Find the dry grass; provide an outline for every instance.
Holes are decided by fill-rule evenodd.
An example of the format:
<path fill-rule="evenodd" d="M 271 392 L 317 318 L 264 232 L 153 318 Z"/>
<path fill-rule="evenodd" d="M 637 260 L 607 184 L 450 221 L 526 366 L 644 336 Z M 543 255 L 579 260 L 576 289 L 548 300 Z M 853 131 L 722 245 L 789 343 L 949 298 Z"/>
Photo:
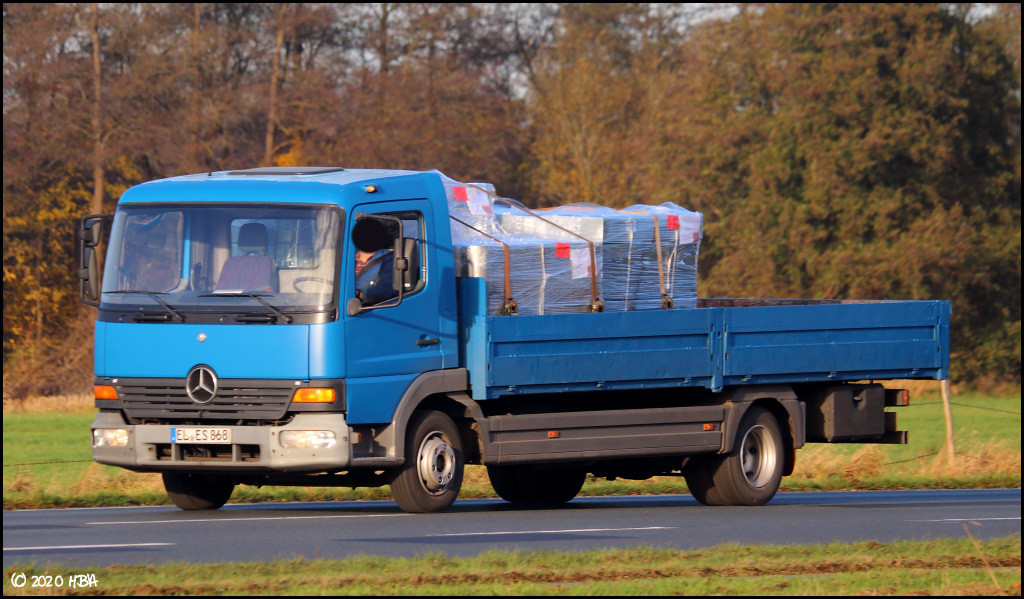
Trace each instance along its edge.
<path fill-rule="evenodd" d="M 907 389 L 910 393 L 911 401 L 927 398 L 941 398 L 941 381 L 933 380 L 908 380 L 901 380 L 879 381 L 883 386 L 890 389 Z M 951 394 L 955 396 L 967 390 L 960 385 L 951 385 Z"/>
<path fill-rule="evenodd" d="M 1019 449 L 1011 449 L 1000 443 L 976 443 L 959 450 L 952 465 L 945 452 L 901 463 L 890 462 L 883 446 L 867 445 L 857 449 L 852 455 L 841 446 L 822 444 L 809 444 L 799 451 L 796 470 L 791 477 L 795 480 L 813 480 L 834 477 L 839 477 L 853 483 L 886 475 L 897 475 L 953 479 L 986 475 L 1019 475 L 1021 471 L 1021 453 Z"/>
<path fill-rule="evenodd" d="M 160 474 L 148 473 L 138 473 L 119 469 L 113 470 L 114 474 L 111 476 L 112 469 L 96 463 L 90 463 L 75 483 L 70 492 L 71 496 L 86 495 L 100 489 L 122 493 L 129 495 L 146 492 L 164 493 L 164 489 Z"/>
<path fill-rule="evenodd" d="M 94 398 L 91 393 L 51 396 L 33 396 L 23 399 L 15 399 L 4 396 L 3 401 L 3 413 L 36 413 L 59 412 L 80 412 L 95 411 Z"/>

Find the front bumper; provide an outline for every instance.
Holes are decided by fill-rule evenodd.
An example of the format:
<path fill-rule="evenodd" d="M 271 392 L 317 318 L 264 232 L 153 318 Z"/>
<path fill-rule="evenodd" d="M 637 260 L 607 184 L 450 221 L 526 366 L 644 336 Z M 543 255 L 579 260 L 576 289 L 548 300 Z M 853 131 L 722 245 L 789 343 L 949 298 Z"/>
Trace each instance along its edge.
<path fill-rule="evenodd" d="M 120 412 L 99 412 L 91 429 L 125 429 L 128 433 L 128 445 L 121 447 L 93 446 L 93 459 L 100 463 L 138 471 L 156 472 L 178 470 L 236 473 L 273 472 L 315 473 L 345 470 L 350 464 L 351 453 L 350 432 L 343 413 L 299 413 L 285 426 L 230 426 L 233 442 L 229 445 L 190 445 L 170 443 L 173 425 L 152 424 L 140 425 L 127 424 Z M 334 432 L 337 442 L 332 448 L 283 448 L 279 441 L 280 433 L 288 430 L 324 430 Z"/>

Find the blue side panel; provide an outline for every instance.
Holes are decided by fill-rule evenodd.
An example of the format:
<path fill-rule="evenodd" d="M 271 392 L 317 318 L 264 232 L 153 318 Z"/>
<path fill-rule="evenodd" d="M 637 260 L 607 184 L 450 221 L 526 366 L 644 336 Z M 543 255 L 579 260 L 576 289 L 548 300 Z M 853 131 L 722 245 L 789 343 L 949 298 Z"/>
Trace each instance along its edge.
<path fill-rule="evenodd" d="M 468 369 L 472 399 L 477 400 L 488 399 L 487 387 L 488 361 L 488 336 L 486 316 L 487 303 L 485 281 L 481 278 L 457 278 L 457 282 L 459 306 L 461 307 L 459 327 L 459 345 L 460 349 L 459 366 Z"/>
<path fill-rule="evenodd" d="M 106 333 L 96 341 L 103 344 L 103 363 L 97 362 L 97 375 L 116 377 L 184 377 L 194 365 L 203 364 L 211 366 L 220 378 L 309 379 L 309 327 L 305 325 L 198 325 L 180 324 L 106 323 Z M 203 342 L 198 341 L 201 333 L 205 334 Z"/>
<path fill-rule="evenodd" d="M 345 360 L 345 328 L 343 322 L 332 322 L 309 326 L 309 378 L 314 379 L 329 378 L 336 379 L 346 377 Z"/>
<path fill-rule="evenodd" d="M 473 398 L 479 400 L 520 393 L 699 386 L 718 391 L 727 385 L 839 381 L 904 378 L 948 379 L 950 304 L 943 301 L 915 301 L 785 305 L 537 316 L 484 317 L 486 309 L 483 284 L 477 279 L 459 279 L 459 297 L 463 312 L 461 319 L 461 364 L 468 369 Z"/>
<path fill-rule="evenodd" d="M 486 327 L 489 332 L 486 379 L 490 398 L 505 393 L 653 387 L 660 386 L 711 386 L 714 373 L 711 345 L 715 313 L 711 310 L 673 310 L 654 312 L 616 312 L 537 316 L 486 317 Z"/>
<path fill-rule="evenodd" d="M 105 341 L 106 323 L 101 321 L 96 321 L 94 328 L 94 375 L 98 376 L 102 376 L 102 372 L 105 362 L 105 349 L 106 345 Z"/>
<path fill-rule="evenodd" d="M 943 342 L 941 325 L 948 326 L 948 318 L 942 318 L 947 302 L 879 302 L 868 303 L 724 308 L 725 346 L 723 369 L 723 384 L 900 378 L 944 378 L 948 365 L 948 341 Z"/>
<path fill-rule="evenodd" d="M 346 391 L 348 410 L 346 421 L 350 424 L 364 424 L 390 422 L 403 395 L 416 378 L 416 374 L 399 374 L 401 375 L 351 378 L 346 379 Z"/>

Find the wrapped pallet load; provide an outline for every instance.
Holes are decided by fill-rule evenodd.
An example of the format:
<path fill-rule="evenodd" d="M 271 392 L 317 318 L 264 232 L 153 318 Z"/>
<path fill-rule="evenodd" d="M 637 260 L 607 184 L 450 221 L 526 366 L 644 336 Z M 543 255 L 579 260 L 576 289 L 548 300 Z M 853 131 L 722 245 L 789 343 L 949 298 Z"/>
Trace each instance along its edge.
<path fill-rule="evenodd" d="M 701 215 L 669 203 L 658 206 L 636 206 L 622 211 L 594 204 L 573 204 L 545 210 L 530 210 L 518 202 L 497 196 L 492 185 L 481 183 L 461 183 L 442 175 L 449 204 L 457 276 L 484 278 L 489 315 L 533 315 L 691 307 L 696 306 L 696 259 L 701 233 Z"/>
<path fill-rule="evenodd" d="M 671 299 L 674 308 L 695 308 L 697 300 L 697 269 L 699 250 L 703 228 L 703 214 L 685 209 L 671 202 L 666 202 L 660 205 L 635 205 L 625 209 L 624 212 L 649 214 L 657 217 L 659 225 L 658 235 L 662 269 L 666 293 Z"/>
<path fill-rule="evenodd" d="M 544 214 L 558 219 L 597 221 L 601 230 L 594 235 L 600 238 L 602 259 L 601 282 L 602 297 L 607 311 L 651 310 L 663 307 L 663 297 L 658 269 L 656 217 L 645 213 L 621 211 L 594 204 L 576 203 L 545 210 Z"/>
<path fill-rule="evenodd" d="M 600 247 L 602 230 L 600 218 L 555 218 L 543 213 L 510 210 L 499 215 L 498 224 L 508 238 L 530 248 L 526 264 L 531 272 L 529 280 L 533 285 L 517 293 L 522 294 L 526 303 L 520 302 L 520 314 L 553 314 L 590 312 L 591 288 L 596 284 L 596 295 L 600 297 L 601 260 Z M 593 267 L 596 272 L 591 271 L 591 243 L 595 250 Z"/>

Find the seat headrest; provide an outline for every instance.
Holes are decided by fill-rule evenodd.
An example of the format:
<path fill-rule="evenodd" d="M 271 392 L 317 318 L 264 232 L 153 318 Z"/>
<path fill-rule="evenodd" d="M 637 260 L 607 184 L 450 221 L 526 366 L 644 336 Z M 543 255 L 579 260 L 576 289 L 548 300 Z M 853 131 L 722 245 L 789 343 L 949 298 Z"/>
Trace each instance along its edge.
<path fill-rule="evenodd" d="M 266 227 L 260 223 L 245 223 L 239 229 L 237 245 L 240 251 L 246 254 L 253 253 L 263 253 L 267 250 L 268 235 Z"/>

